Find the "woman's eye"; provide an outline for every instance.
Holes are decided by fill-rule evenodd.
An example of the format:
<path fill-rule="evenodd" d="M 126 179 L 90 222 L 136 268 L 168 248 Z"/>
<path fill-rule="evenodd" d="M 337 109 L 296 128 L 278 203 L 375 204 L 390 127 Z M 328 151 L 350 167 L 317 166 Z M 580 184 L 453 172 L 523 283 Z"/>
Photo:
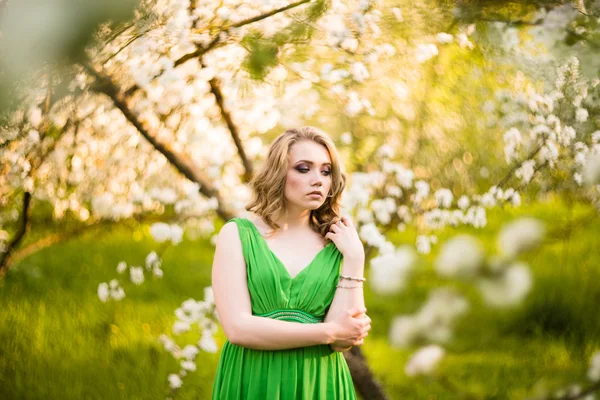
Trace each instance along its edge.
<path fill-rule="evenodd" d="M 304 173 L 305 173 L 309 171 L 309 169 L 305 167 L 298 167 L 296 168 L 299 172 Z"/>
<path fill-rule="evenodd" d="M 331 171 L 330 170 L 326 170 L 321 172 L 326 176 L 330 175 L 331 173 Z"/>

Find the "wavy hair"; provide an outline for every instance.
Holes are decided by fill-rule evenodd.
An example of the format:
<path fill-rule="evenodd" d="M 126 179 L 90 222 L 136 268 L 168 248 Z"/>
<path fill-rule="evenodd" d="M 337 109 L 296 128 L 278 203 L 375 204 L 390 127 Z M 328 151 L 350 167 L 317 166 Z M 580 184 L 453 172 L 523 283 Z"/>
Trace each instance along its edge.
<path fill-rule="evenodd" d="M 340 218 L 339 212 L 341 195 L 345 187 L 347 178 L 340 160 L 336 147 L 331 139 L 327 134 L 315 127 L 306 126 L 299 128 L 289 129 L 275 139 L 269 149 L 267 157 L 261 169 L 249 183 L 254 192 L 254 200 L 246 206 L 246 211 L 251 211 L 260 216 L 273 230 L 274 234 L 282 228 L 273 220 L 285 214 L 285 202 L 284 191 L 291 147 L 296 143 L 303 141 L 312 141 L 325 147 L 329 154 L 331 161 L 331 177 L 332 181 L 330 191 L 327 195 L 323 204 L 317 210 L 311 210 L 309 221 L 310 227 L 324 237 L 333 223 L 337 222 Z"/>

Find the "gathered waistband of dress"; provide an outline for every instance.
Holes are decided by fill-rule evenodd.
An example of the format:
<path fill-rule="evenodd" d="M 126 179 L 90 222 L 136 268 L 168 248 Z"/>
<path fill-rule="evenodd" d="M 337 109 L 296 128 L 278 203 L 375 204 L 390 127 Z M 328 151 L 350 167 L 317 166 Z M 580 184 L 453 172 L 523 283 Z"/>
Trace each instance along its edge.
<path fill-rule="evenodd" d="M 269 318 L 294 322 L 307 323 L 318 323 L 323 322 L 323 318 L 317 317 L 309 313 L 296 309 L 279 309 L 263 314 L 254 314 L 257 316 Z"/>

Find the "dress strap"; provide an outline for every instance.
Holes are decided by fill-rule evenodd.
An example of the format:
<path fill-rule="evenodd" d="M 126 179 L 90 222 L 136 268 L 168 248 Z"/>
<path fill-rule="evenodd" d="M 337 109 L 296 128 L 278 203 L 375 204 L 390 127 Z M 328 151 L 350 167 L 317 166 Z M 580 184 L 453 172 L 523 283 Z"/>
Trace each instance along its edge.
<path fill-rule="evenodd" d="M 251 226 L 248 225 L 250 222 L 244 218 L 236 217 L 230 219 L 227 223 L 233 222 L 237 225 L 242 248 L 243 255 L 247 265 L 248 265 L 251 257 L 250 246 L 252 245 L 254 238 L 252 237 L 253 233 Z"/>

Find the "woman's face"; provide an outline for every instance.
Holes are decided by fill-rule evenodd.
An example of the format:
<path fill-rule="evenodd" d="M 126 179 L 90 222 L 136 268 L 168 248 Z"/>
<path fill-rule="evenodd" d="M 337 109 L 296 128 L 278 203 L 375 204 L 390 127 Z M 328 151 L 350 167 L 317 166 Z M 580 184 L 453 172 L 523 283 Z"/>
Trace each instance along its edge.
<path fill-rule="evenodd" d="M 284 192 L 284 195 L 287 203 L 286 207 L 293 207 L 314 210 L 319 208 L 325 201 L 331 187 L 331 161 L 329 153 L 324 146 L 312 141 L 300 141 L 291 146 L 289 156 L 289 161 Z"/>

